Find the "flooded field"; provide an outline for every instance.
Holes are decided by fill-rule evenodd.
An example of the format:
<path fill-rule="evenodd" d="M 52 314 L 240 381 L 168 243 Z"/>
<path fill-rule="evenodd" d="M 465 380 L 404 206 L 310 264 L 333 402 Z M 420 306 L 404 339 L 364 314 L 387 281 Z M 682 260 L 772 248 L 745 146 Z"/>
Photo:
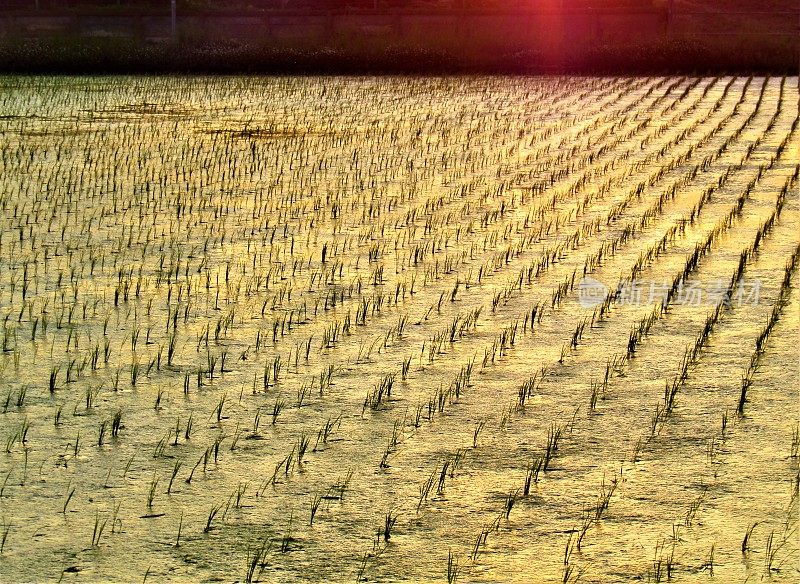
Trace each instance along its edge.
<path fill-rule="evenodd" d="M 0 581 L 444 581 L 448 582 L 793 581 L 800 579 L 798 381 L 798 78 L 104 78 L 0 78 L 0 402 Z"/>

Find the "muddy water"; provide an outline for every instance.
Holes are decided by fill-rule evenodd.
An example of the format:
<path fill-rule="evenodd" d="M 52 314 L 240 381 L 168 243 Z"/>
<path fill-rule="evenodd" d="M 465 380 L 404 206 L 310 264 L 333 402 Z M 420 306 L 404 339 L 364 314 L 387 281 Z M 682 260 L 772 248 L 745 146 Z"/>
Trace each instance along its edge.
<path fill-rule="evenodd" d="M 3 580 L 524 581 L 796 580 L 798 576 L 797 293 L 781 283 L 797 246 L 797 78 L 653 78 L 296 79 L 8 78 L 0 80 L 1 190 L 0 306 L 2 310 L 0 502 Z M 665 395 L 739 265 L 742 252 L 748 252 L 733 296 L 692 358 L 668 408 Z M 740 413 L 742 380 L 773 310 L 777 317 L 755 362 Z M 602 295 L 634 277 L 602 310 L 580 283 L 599 283 Z M 628 353 L 630 333 L 655 314 L 633 353 Z M 666 301 L 666 288 L 683 275 L 681 293 Z M 699 245 L 703 252 L 695 266 L 686 264 Z"/>

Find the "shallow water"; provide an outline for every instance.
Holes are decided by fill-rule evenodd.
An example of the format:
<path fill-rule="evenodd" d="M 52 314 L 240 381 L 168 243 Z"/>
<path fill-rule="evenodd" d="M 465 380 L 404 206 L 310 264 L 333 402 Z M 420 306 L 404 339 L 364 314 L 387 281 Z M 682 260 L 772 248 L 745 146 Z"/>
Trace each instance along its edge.
<path fill-rule="evenodd" d="M 59 580 L 465 581 L 794 580 L 798 579 L 797 292 L 782 285 L 786 264 L 797 250 L 798 78 L 97 78 L 0 78 L 0 185 L 1 431 L 5 450 L 0 456 L 3 581 Z M 747 249 L 740 296 L 722 309 L 667 408 L 666 392 Z M 755 363 L 742 413 L 736 412 L 756 341 L 776 306 L 778 317 Z M 703 243 L 710 242 L 696 266 L 686 270 L 681 292 L 660 311 L 668 287 Z M 641 294 L 624 289 L 600 316 L 597 300 L 633 274 Z M 629 336 L 655 308 L 656 315 L 630 357 Z M 589 280 L 607 288 L 588 298 Z"/>

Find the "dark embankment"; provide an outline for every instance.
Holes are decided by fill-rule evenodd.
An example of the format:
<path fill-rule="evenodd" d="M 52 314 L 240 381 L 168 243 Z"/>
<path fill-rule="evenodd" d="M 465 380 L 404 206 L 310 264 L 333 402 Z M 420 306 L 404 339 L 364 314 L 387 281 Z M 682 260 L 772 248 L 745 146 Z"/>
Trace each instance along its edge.
<path fill-rule="evenodd" d="M 12 11 L 0 15 L 0 73 L 309 73 L 387 73 L 410 74 L 473 73 L 568 73 L 577 74 L 748 73 L 796 74 L 800 60 L 798 14 L 790 11 L 709 13 L 683 12 L 662 7 L 552 11 L 378 11 L 353 13 L 345 11 L 211 12 L 185 11 L 172 22 L 168 7 L 139 9 Z"/>

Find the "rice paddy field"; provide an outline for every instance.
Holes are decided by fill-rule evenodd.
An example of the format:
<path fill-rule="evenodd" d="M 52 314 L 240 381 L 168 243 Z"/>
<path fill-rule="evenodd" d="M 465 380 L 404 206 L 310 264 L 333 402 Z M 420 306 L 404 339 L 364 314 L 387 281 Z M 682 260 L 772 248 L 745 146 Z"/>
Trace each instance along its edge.
<path fill-rule="evenodd" d="M 798 380 L 798 77 L 707 77 L 204 78 L 194 77 L 0 77 L 0 581 L 666 582 L 796 582 L 800 578 Z"/>

